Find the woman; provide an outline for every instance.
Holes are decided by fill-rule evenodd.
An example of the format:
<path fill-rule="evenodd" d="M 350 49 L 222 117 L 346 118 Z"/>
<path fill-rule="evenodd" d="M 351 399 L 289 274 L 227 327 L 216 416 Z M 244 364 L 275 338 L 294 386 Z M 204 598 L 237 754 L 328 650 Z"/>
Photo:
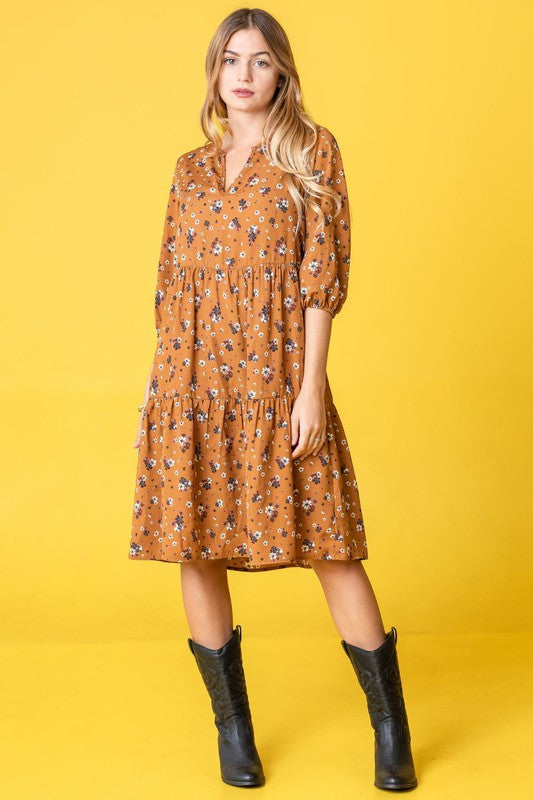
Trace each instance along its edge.
<path fill-rule="evenodd" d="M 180 563 L 184 605 L 191 633 L 188 643 L 209 693 L 217 729 L 222 781 L 237 786 L 264 785 L 265 777 L 255 742 L 241 654 L 241 625 L 234 627 L 226 570 L 259 571 L 299 566 L 316 570 L 344 647 L 364 691 L 375 736 L 375 785 L 388 790 L 417 786 L 396 651 L 396 628 L 385 633 L 374 593 L 361 563 L 368 553 L 356 479 L 342 424 L 335 407 L 325 368 L 332 321 L 346 300 L 350 251 L 349 205 L 340 149 L 330 130 L 311 121 L 302 104 L 299 81 L 287 36 L 273 17 L 260 9 L 239 9 L 222 21 L 209 46 L 206 62 L 208 90 L 200 121 L 208 142 L 179 156 L 173 175 L 161 249 L 155 300 L 157 347 L 145 393 L 137 439 L 139 454 L 129 558 Z"/>

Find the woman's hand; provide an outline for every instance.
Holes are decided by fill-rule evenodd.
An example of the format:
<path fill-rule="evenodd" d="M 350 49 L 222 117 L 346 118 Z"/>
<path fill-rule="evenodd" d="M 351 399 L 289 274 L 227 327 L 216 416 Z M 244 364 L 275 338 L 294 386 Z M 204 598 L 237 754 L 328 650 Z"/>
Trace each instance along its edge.
<path fill-rule="evenodd" d="M 304 458 L 311 453 L 315 456 L 324 443 L 326 435 L 326 413 L 323 388 L 315 387 L 308 388 L 303 385 L 294 402 L 291 417 L 292 439 L 291 445 L 296 447 L 292 452 L 292 458 Z"/>
<path fill-rule="evenodd" d="M 140 447 L 140 440 L 142 425 L 144 421 L 145 415 L 145 408 L 141 408 L 140 414 L 136 440 L 133 444 L 134 449 Z M 143 402 L 144 407 L 147 403 L 150 396 L 150 390 L 151 378 L 153 366 L 153 361 L 152 366 L 146 383 Z"/>
<path fill-rule="evenodd" d="M 140 445 L 140 441 L 141 431 L 145 415 L 145 409 L 141 409 L 143 410 L 139 413 L 139 420 L 136 439 L 132 446 L 137 449 Z"/>

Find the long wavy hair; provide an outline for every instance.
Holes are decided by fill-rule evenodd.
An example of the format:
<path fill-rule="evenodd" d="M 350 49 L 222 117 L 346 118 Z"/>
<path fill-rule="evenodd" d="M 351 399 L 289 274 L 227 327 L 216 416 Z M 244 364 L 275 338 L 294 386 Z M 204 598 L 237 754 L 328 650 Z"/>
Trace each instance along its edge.
<path fill-rule="evenodd" d="M 317 126 L 306 111 L 302 99 L 300 82 L 289 41 L 285 31 L 273 16 L 261 9 L 240 8 L 231 13 L 220 23 L 209 44 L 205 62 L 207 90 L 200 116 L 202 129 L 207 139 L 206 145 L 210 154 L 222 146 L 222 138 L 227 130 L 232 134 L 227 107 L 218 90 L 218 77 L 226 46 L 230 38 L 237 30 L 255 28 L 262 33 L 272 54 L 273 61 L 280 74 L 281 85 L 276 88 L 263 132 L 262 146 L 272 162 L 285 173 L 286 186 L 296 205 L 298 217 L 297 231 L 304 216 L 306 204 L 310 205 L 317 215 L 318 227 L 324 227 L 325 217 L 321 203 L 325 198 L 329 198 L 334 207 L 332 218 L 340 212 L 341 202 L 336 191 L 326 183 L 320 185 L 314 172 L 310 154 L 314 153 L 318 137 Z"/>

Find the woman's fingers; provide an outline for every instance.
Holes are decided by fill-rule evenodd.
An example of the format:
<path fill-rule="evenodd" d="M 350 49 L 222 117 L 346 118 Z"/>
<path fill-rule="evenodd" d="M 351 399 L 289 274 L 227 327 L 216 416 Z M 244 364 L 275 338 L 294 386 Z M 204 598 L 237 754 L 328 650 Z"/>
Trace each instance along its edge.
<path fill-rule="evenodd" d="M 291 445 L 293 448 L 298 444 L 299 434 L 299 421 L 296 416 L 293 420 L 291 417 L 291 424 L 292 436 Z"/>
<path fill-rule="evenodd" d="M 315 427 L 303 428 L 300 425 L 299 430 L 299 437 L 296 449 L 292 453 L 292 458 L 304 458 L 311 453 L 315 456 L 322 446 L 325 440 L 325 428 L 321 429 Z"/>
<path fill-rule="evenodd" d="M 316 437 L 314 437 L 319 439 L 320 440 L 316 442 L 312 442 L 312 445 L 314 445 L 314 448 L 312 452 L 313 456 L 316 456 L 325 442 L 326 436 L 325 429 Z"/>

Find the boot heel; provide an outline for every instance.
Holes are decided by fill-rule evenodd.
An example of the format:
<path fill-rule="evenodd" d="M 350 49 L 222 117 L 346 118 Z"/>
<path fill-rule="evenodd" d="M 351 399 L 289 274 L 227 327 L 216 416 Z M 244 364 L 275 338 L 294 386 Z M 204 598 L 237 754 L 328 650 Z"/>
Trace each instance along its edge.
<path fill-rule="evenodd" d="M 195 658 L 201 675 L 210 697 L 215 724 L 218 730 L 218 746 L 222 781 L 230 785 L 247 787 L 264 785 L 265 778 L 261 761 L 256 746 L 242 659 L 241 643 L 242 633 L 241 625 L 237 625 L 228 641 L 219 649 L 210 649 L 188 638 L 188 645 Z"/>
<path fill-rule="evenodd" d="M 348 656 L 356 674 L 360 685 L 366 695 L 368 711 L 374 732 L 375 752 L 375 777 L 374 784 L 377 788 L 401 790 L 415 788 L 418 784 L 410 745 L 411 739 L 403 694 L 396 647 L 397 630 L 392 626 L 381 646 L 373 650 L 365 650 L 341 640 L 342 647 Z"/>

